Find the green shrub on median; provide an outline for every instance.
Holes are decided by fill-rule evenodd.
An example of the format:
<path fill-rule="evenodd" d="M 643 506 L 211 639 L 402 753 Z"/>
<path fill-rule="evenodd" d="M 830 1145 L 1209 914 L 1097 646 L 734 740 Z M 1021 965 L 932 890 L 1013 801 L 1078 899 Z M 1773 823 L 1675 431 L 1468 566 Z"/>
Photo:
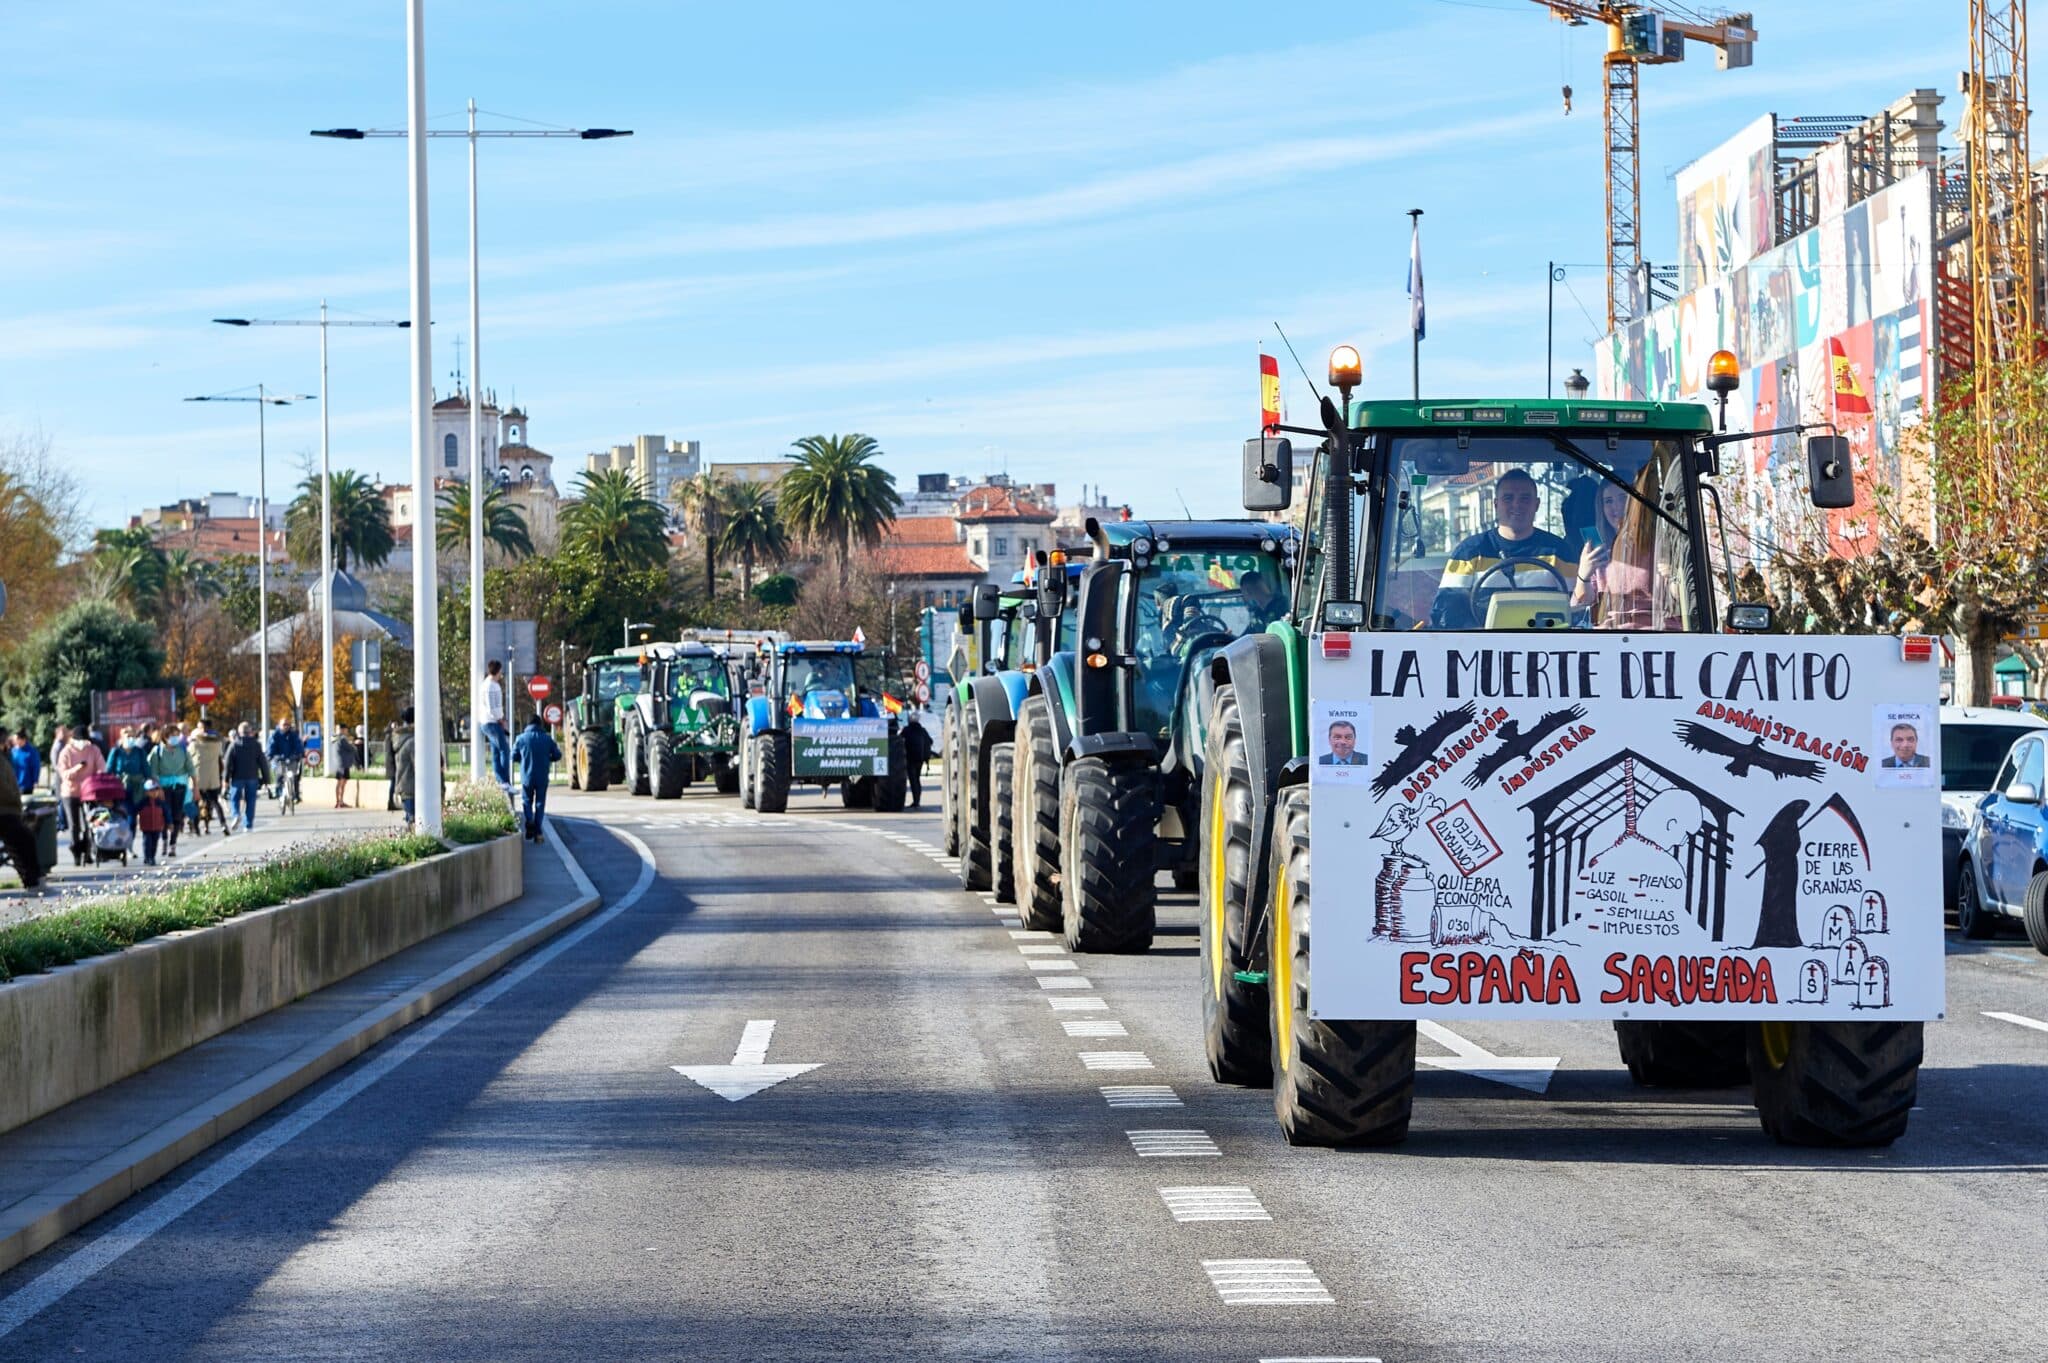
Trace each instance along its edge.
<path fill-rule="evenodd" d="M 443 832 L 448 841 L 458 844 L 476 844 L 514 832 L 519 823 L 504 790 L 493 783 L 465 780 L 451 784 L 446 791 L 443 804 Z"/>

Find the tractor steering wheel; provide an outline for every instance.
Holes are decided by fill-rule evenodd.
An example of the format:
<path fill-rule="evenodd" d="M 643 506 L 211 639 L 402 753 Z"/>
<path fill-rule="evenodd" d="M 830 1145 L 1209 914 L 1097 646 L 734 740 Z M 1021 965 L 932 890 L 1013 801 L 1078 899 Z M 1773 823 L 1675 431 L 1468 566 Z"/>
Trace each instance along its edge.
<path fill-rule="evenodd" d="M 1473 621 L 1484 620 L 1485 613 L 1481 606 L 1481 598 L 1485 583 L 1495 574 L 1506 576 L 1511 590 L 1516 584 L 1514 569 L 1521 567 L 1536 568 L 1549 575 L 1556 583 L 1559 591 L 1570 597 L 1571 585 L 1550 562 L 1540 559 L 1526 559 L 1508 558 L 1496 563 L 1481 572 L 1467 590 L 1468 603 Z"/>

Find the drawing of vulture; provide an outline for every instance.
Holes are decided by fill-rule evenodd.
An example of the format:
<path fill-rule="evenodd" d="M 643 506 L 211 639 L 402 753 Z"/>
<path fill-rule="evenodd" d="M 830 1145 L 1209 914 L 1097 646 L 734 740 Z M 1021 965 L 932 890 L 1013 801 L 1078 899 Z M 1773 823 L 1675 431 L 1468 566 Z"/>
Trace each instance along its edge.
<path fill-rule="evenodd" d="M 1676 727 L 1676 734 L 1687 749 L 1731 758 L 1725 769 L 1738 777 L 1748 775 L 1753 768 L 1771 773 L 1775 781 L 1792 776 L 1819 782 L 1824 772 L 1824 764 L 1818 761 L 1767 751 L 1760 735 L 1746 744 L 1729 737 L 1719 730 L 1694 722 L 1680 722 Z"/>
<path fill-rule="evenodd" d="M 1383 796 L 1401 782 L 1421 769 L 1448 739 L 1474 722 L 1476 715 L 1475 703 L 1469 701 L 1455 709 L 1439 712 L 1426 728 L 1419 732 L 1407 724 L 1396 730 L 1394 736 L 1400 750 L 1387 761 L 1373 781 L 1371 789 L 1373 796 Z"/>
<path fill-rule="evenodd" d="M 1498 770 L 1517 760 L 1528 758 L 1551 733 L 1584 716 L 1583 706 L 1573 706 L 1568 709 L 1549 711 L 1539 718 L 1527 732 L 1522 731 L 1517 720 L 1503 722 L 1495 733 L 1502 743 L 1479 760 L 1463 781 L 1468 789 L 1477 789 Z"/>

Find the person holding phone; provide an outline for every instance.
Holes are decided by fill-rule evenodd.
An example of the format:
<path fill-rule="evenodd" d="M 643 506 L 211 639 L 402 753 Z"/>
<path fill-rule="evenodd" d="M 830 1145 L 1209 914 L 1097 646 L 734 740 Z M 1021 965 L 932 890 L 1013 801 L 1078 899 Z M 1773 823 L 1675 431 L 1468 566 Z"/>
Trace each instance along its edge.
<path fill-rule="evenodd" d="M 1583 542 L 1570 606 L 1606 628 L 1638 628 L 1648 618 L 1650 573 L 1638 563 L 1633 548 L 1634 531 L 1630 528 L 1631 512 L 1638 508 L 1629 492 L 1618 484 L 1603 480 L 1597 494 L 1594 523 L 1581 528 Z"/>

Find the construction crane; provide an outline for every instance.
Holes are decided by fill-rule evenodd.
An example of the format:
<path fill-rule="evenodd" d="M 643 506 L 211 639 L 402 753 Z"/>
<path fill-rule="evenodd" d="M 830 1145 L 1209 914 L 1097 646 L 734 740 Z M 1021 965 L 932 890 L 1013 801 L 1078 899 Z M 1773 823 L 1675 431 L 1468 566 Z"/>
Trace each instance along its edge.
<path fill-rule="evenodd" d="M 1640 241 L 1641 205 L 1638 72 L 1639 67 L 1683 61 L 1687 39 L 1716 47 L 1718 67 L 1724 70 L 1750 66 L 1756 34 L 1751 13 L 1699 15 L 1668 4 L 1661 7 L 1609 0 L 1533 0 L 1574 28 L 1598 23 L 1608 31 L 1608 47 L 1603 59 L 1609 328 L 1613 331 L 1648 312 L 1650 303 Z"/>
<path fill-rule="evenodd" d="M 1970 84 L 1966 138 L 1970 200 L 1970 241 L 1973 383 L 1980 470 L 1997 468 L 1995 445 L 1999 422 L 1997 369 L 2036 343 L 2035 272 L 2035 219 L 2029 155 L 2026 0 L 1970 0 Z"/>

